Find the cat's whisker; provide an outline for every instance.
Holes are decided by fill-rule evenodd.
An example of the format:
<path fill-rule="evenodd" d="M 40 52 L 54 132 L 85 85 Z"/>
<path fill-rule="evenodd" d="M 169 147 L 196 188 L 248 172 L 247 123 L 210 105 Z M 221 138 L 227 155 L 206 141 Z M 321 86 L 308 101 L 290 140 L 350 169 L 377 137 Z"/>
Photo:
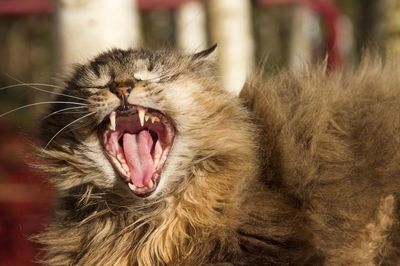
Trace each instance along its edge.
<path fill-rule="evenodd" d="M 19 84 L 15 84 L 6 86 L 0 88 L 0 91 L 5 90 L 9 88 L 19 87 L 24 86 L 41 86 L 46 87 L 59 89 L 63 89 L 63 87 L 50 84 L 40 83 L 27 83 L 18 81 L 16 81 L 20 83 Z"/>
<path fill-rule="evenodd" d="M 86 87 L 88 88 L 83 87 L 79 87 L 80 90 L 86 90 L 84 89 L 89 90 L 93 90 L 93 89 L 97 90 L 101 90 L 105 88 L 106 87 Z"/>
<path fill-rule="evenodd" d="M 0 88 L 0 91 L 3 90 L 10 88 L 22 86 L 26 86 L 35 90 L 51 94 L 63 96 L 76 99 L 77 99 L 88 102 L 87 101 L 87 99 L 63 93 L 56 92 L 52 91 L 50 91 L 36 87 L 37 86 L 51 87 L 56 88 L 63 89 L 63 88 L 58 86 L 46 84 L 36 83 L 24 83 L 24 82 L 13 77 L 9 75 L 6 75 L 15 81 L 21 83 Z"/>
<path fill-rule="evenodd" d="M 58 131 L 48 142 L 45 146 L 44 149 L 45 151 L 47 148 L 54 139 L 63 131 L 68 127 L 77 122 L 87 117 L 96 113 L 95 111 L 93 112 L 92 112 L 81 117 L 71 122 Z"/>
<path fill-rule="evenodd" d="M 90 122 L 86 122 L 88 123 L 84 123 L 78 126 L 71 127 L 69 130 L 69 132 L 75 130 L 83 128 L 85 128 L 91 124 L 93 123 Z"/>
<path fill-rule="evenodd" d="M 71 111 L 67 112 L 63 112 L 62 114 L 81 114 L 88 113 L 88 111 Z"/>
<path fill-rule="evenodd" d="M 74 110 L 84 108 L 86 108 L 86 106 L 79 106 L 77 107 L 72 107 L 61 109 L 57 111 L 51 113 L 42 118 L 42 120 L 44 120 L 48 118 L 49 117 L 62 112 L 63 114 L 70 113 L 70 112 L 63 112 L 69 110 Z M 88 113 L 86 112 L 71 112 L 73 113 Z"/>
<path fill-rule="evenodd" d="M 40 102 L 29 104 L 13 109 L 2 114 L 0 114 L 0 118 L 5 116 L 13 112 L 30 107 L 47 104 L 72 104 L 86 106 L 88 105 L 86 104 L 76 102 L 72 102 L 56 101 L 46 101 L 44 102 Z"/>

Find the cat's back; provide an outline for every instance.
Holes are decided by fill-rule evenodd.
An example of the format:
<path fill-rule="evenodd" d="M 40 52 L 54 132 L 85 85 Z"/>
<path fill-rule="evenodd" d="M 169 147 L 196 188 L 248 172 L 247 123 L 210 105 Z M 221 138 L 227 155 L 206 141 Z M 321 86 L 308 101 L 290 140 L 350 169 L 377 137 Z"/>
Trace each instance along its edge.
<path fill-rule="evenodd" d="M 285 72 L 262 79 L 258 79 L 253 83 L 248 83 L 241 93 L 241 97 L 253 112 L 257 121 L 263 129 L 263 140 L 266 147 L 267 156 L 272 156 L 273 149 L 278 149 L 282 152 L 280 159 L 284 161 L 287 149 L 293 149 L 292 154 L 302 154 L 320 165 L 319 172 L 335 166 L 339 169 L 347 166 L 360 171 L 365 168 L 375 171 L 369 172 L 367 176 L 374 174 L 383 178 L 399 174 L 400 144 L 400 72 L 392 65 L 384 66 L 375 60 L 369 59 L 362 63 L 358 69 L 327 74 L 324 68 L 315 67 L 305 71 L 301 74 Z M 297 161 L 295 157 L 287 155 L 293 157 L 290 161 Z"/>
<path fill-rule="evenodd" d="M 326 254 L 327 261 L 334 264 L 359 262 L 366 263 L 372 260 L 379 260 L 378 255 L 387 259 L 400 250 L 396 242 L 399 235 L 393 236 L 399 229 L 396 224 L 399 217 L 396 213 L 397 195 L 400 189 L 400 75 L 394 66 L 383 66 L 374 60 L 367 59 L 355 70 L 327 74 L 323 68 L 310 69 L 301 74 L 283 73 L 247 84 L 241 93 L 241 97 L 253 112 L 263 131 L 261 138 L 266 166 L 262 178 L 276 185 L 280 191 L 298 199 L 304 211 L 309 218 L 309 226 L 314 232 L 313 244 Z M 383 225 L 382 220 L 390 222 Z"/>

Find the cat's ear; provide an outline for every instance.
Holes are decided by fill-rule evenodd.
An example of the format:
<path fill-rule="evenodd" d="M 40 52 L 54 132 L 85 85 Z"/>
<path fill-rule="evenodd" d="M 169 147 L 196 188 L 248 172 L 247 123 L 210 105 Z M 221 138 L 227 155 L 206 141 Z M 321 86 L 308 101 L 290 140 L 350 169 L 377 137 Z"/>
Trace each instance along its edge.
<path fill-rule="evenodd" d="M 212 54 L 215 50 L 218 44 L 214 44 L 213 46 L 190 56 L 191 66 L 192 70 L 200 76 L 209 77 L 214 77 L 216 72 L 217 67 L 216 63 L 217 63 L 216 59 Z"/>
<path fill-rule="evenodd" d="M 210 54 L 212 54 L 215 50 L 217 48 L 217 44 L 214 44 L 214 45 L 204 50 L 194 54 L 193 56 L 192 54 L 192 59 L 195 60 L 208 58 Z"/>

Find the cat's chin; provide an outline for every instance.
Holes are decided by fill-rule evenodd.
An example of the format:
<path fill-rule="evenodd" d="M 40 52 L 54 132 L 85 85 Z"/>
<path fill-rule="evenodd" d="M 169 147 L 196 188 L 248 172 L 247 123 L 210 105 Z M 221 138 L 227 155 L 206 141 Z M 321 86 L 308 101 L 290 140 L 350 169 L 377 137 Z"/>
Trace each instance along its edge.
<path fill-rule="evenodd" d="M 169 118 L 159 111 L 138 106 L 132 106 L 132 108 L 125 110 L 116 110 L 111 113 L 105 122 L 106 128 L 100 132 L 103 147 L 109 160 L 125 182 L 131 191 L 136 195 L 142 197 L 148 197 L 156 190 L 160 180 L 162 171 L 174 141 L 175 135 L 175 130 Z"/>

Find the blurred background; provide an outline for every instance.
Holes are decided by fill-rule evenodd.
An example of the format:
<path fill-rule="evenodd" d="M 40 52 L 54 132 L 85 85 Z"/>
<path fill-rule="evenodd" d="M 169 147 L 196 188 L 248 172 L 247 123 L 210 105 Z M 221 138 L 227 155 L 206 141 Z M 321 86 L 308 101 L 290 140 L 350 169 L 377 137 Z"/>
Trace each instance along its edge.
<path fill-rule="evenodd" d="M 41 103 L 52 99 L 52 94 L 38 91 L 28 86 L 17 85 L 23 83 L 35 83 L 34 87 L 46 90 L 54 90 L 38 83 L 58 85 L 60 76 L 69 72 L 73 63 L 83 62 L 100 52 L 113 47 L 175 47 L 185 53 L 195 53 L 217 42 L 218 76 L 222 85 L 234 93 L 238 93 L 248 74 L 253 72 L 266 58 L 265 76 L 285 68 L 295 72 L 301 70 L 304 62 L 315 63 L 327 59 L 329 71 L 335 71 L 345 66 L 357 65 L 365 47 L 373 47 L 383 58 L 400 59 L 400 1 L 394 0 L 187 0 L 0 0 L 0 265 L 31 265 L 38 248 L 26 239 L 42 228 L 48 220 L 51 207 L 52 190 L 43 177 L 27 166 L 36 129 L 41 113 L 47 105 Z M 7 111 L 34 103 L 39 103 L 11 113 Z"/>

